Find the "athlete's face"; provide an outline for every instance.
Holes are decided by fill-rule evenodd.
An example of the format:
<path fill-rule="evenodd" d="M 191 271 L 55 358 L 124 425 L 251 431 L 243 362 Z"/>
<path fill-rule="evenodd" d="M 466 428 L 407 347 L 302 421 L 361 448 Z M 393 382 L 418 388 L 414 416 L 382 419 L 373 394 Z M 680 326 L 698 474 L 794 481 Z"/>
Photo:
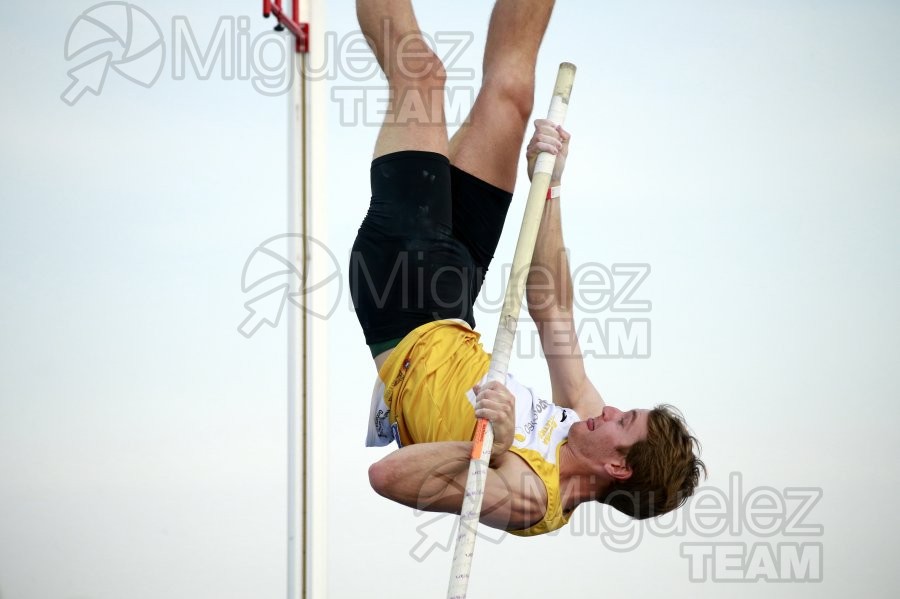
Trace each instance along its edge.
<path fill-rule="evenodd" d="M 625 455 L 633 444 L 647 438 L 649 409 L 637 409 L 623 412 L 613 406 L 605 406 L 600 415 L 576 423 L 569 432 L 569 441 L 575 453 L 585 458 L 614 478 L 621 479 L 629 478 L 631 470 L 625 463 Z"/>

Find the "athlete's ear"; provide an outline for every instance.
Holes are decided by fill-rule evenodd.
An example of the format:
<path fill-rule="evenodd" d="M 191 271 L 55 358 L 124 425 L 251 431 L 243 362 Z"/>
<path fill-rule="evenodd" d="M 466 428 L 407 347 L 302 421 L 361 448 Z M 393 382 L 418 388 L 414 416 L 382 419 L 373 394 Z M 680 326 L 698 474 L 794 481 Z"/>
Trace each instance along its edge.
<path fill-rule="evenodd" d="M 613 460 L 606 463 L 604 467 L 608 475 L 615 480 L 619 481 L 623 481 L 628 479 L 632 476 L 633 472 L 630 466 L 626 462 L 624 456 L 618 456 Z"/>

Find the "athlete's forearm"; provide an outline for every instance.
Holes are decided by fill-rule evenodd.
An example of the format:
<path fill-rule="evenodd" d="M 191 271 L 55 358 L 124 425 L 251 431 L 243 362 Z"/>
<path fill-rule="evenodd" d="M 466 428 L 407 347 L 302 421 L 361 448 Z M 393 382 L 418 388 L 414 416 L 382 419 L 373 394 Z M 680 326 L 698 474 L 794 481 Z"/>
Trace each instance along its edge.
<path fill-rule="evenodd" d="M 570 313 L 573 306 L 571 275 L 563 241 L 560 198 L 555 198 L 546 202 L 532 260 L 532 266 L 526 283 L 526 294 L 530 316 L 537 322 L 557 316 L 561 313 Z"/>

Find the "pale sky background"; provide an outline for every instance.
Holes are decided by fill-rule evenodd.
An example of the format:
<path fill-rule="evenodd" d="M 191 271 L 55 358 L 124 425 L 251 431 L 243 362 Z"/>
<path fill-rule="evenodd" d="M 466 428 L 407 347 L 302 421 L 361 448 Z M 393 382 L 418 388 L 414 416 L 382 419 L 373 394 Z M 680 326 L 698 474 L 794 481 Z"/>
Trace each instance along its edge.
<path fill-rule="evenodd" d="M 679 405 L 702 441 L 711 476 L 705 485 L 745 501 L 754 488 L 816 487 L 824 493 L 803 523 L 823 527 L 822 534 L 761 536 L 738 524 L 714 536 L 652 534 L 652 527 L 622 527 L 597 508 L 582 508 L 589 532 L 566 529 L 553 537 L 479 542 L 468 596 L 893 597 L 900 593 L 897 554 L 900 438 L 897 433 L 900 182 L 900 6 L 897 2 L 782 1 L 560 2 L 548 32 L 538 68 L 536 116 L 544 115 L 557 63 L 570 60 L 580 67 L 566 127 L 575 135 L 565 179 L 564 229 L 574 264 L 648 262 L 652 273 L 634 297 L 652 301 L 651 319 L 652 353 L 646 360 L 594 359 L 587 368 L 609 403 L 625 409 L 666 401 Z M 69 26 L 91 4 L 69 1 L 49 6 L 6 1 L 0 9 L 5 86 L 0 98 L 0 281 L 0 598 L 5 599 L 271 598 L 285 595 L 285 330 L 265 326 L 248 341 L 236 331 L 245 314 L 240 272 L 254 246 L 285 231 L 286 98 L 259 95 L 248 80 L 172 78 L 170 54 L 157 84 L 147 90 L 110 71 L 101 96 L 86 95 L 72 108 L 59 99 L 69 82 L 63 48 Z M 451 554 L 437 549 L 421 562 L 411 556 L 427 518 L 378 497 L 369 488 L 365 469 L 386 451 L 362 447 L 373 370 L 344 289 L 330 322 L 328 597 L 436 597 L 445 594 Z M 373 123 L 354 125 L 339 103 L 329 102 L 326 163 L 327 242 L 343 269 L 368 201 L 368 163 L 377 130 Z M 692 582 L 682 543 L 822 544 L 821 583 Z M 168 45 L 175 15 L 186 16 L 199 39 L 208 40 L 220 16 L 249 16 L 252 36 L 269 30 L 255 0 L 210 3 L 159 1 L 140 4 L 160 25 Z M 418 3 L 422 29 L 475 34 L 457 66 L 479 68 L 490 2 Z M 349 80 L 346 55 L 336 48 L 327 58 L 338 74 L 328 85 L 365 89 L 367 113 L 377 114 L 380 79 Z M 352 2 L 332 2 L 326 26 L 339 39 L 358 38 Z M 509 368 L 546 397 L 549 381 L 538 357 L 517 356 Z M 527 186 L 521 184 L 497 255 L 510 261 Z M 497 314 L 477 314 L 489 349 Z M 600 532 L 613 533 L 630 551 L 615 551 Z M 445 542 L 453 520 L 447 517 L 433 528 Z M 739 473 L 743 488 L 729 492 L 729 474 Z M 478 86 L 478 76 L 456 82 L 464 90 Z M 676 521 L 697 521 L 688 507 Z M 485 292 L 499 297 L 496 275 Z"/>

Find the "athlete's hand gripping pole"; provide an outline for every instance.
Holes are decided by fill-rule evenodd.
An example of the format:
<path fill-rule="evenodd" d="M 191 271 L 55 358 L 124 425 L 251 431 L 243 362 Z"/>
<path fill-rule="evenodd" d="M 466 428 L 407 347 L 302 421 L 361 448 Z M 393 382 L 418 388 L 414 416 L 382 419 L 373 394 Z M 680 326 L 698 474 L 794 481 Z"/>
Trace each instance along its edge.
<path fill-rule="evenodd" d="M 488 381 L 499 381 L 505 384 L 507 371 L 528 274 L 556 158 L 554 154 L 543 152 L 537 159 L 516 248 L 509 282 L 506 291 L 488 374 Z M 459 524 L 447 597 L 451 599 L 465 599 L 468 582 L 493 441 L 493 431 L 488 419 L 479 419 L 476 426 L 473 448 Z M 577 68 L 572 63 L 562 63 L 559 69 L 547 119 L 558 125 L 563 125 Z"/>

